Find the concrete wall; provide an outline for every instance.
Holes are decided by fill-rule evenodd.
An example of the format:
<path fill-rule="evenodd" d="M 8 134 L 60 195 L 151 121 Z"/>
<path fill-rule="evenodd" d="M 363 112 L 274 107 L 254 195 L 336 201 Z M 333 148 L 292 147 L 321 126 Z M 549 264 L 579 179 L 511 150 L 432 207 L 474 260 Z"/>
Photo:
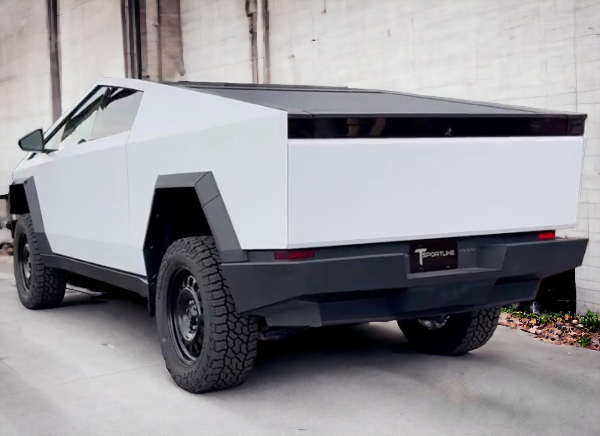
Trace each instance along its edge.
<path fill-rule="evenodd" d="M 6 193 L 11 179 L 12 171 L 25 154 L 17 147 L 17 140 L 26 133 L 36 128 L 48 128 L 52 123 L 52 105 L 46 0 L 0 0 L 0 194 Z M 61 48 L 61 70 L 62 108 L 66 108 L 100 76 L 124 77 L 124 60 L 120 0 L 59 0 L 59 40 Z"/>
<path fill-rule="evenodd" d="M 100 77 L 125 77 L 125 67 L 121 13 L 121 0 L 59 0 L 59 38 L 61 50 L 61 78 L 62 106 L 64 111 Z"/>
<path fill-rule="evenodd" d="M 495 0 L 447 1 L 431 0 L 325 2 L 321 0 L 298 1 L 270 0 L 271 77 L 274 82 L 291 83 L 325 83 L 390 89 L 524 105 L 570 109 L 575 109 L 577 88 L 574 45 L 576 12 L 573 0 L 545 0 L 524 2 L 520 0 Z"/>
<path fill-rule="evenodd" d="M 18 139 L 35 128 L 48 127 L 52 122 L 51 111 L 50 64 L 49 64 L 45 0 L 0 0 L 0 195 L 7 193 L 12 177 L 12 170 L 25 155 L 17 146 Z"/>
<path fill-rule="evenodd" d="M 325 2 L 321 0 L 298 1 L 270 0 L 271 78 L 273 82 L 306 84 L 315 83 L 380 88 L 435 95 L 588 113 L 586 158 L 584 164 L 579 224 L 576 228 L 562 233 L 572 236 L 590 237 L 590 246 L 583 266 L 577 270 L 579 310 L 590 308 L 600 309 L 600 140 L 600 0 L 544 0 L 525 2 L 518 0 L 486 0 L 458 1 L 444 0 Z"/>
<path fill-rule="evenodd" d="M 518 0 L 364 0 L 342 1 L 312 0 L 268 0 L 268 44 L 259 36 L 259 51 L 270 51 L 267 68 L 272 83 L 344 85 L 399 90 L 427 94 L 588 113 L 586 158 L 584 163 L 579 225 L 564 234 L 591 238 L 584 266 L 577 271 L 579 309 L 600 307 L 600 137 L 600 0 L 541 0 L 525 2 Z M 226 81 L 253 81 L 249 24 L 244 2 L 225 0 L 209 1 L 181 0 L 182 10 L 184 58 L 187 71 L 185 80 Z M 258 0 L 259 23 L 264 17 L 264 0 Z"/>
<path fill-rule="evenodd" d="M 236 82 L 252 82 L 252 65 L 249 26 L 244 0 L 182 0 L 181 5 L 181 24 L 185 70 L 185 74 L 182 80 L 199 81 Z"/>
<path fill-rule="evenodd" d="M 584 236 L 588 234 L 590 241 L 583 267 L 576 270 L 578 288 L 577 293 L 579 311 L 589 308 L 600 312 L 600 73 L 600 1 L 580 0 L 576 2 L 575 18 L 575 49 L 577 86 L 576 99 L 577 110 L 588 114 L 586 152 L 583 170 L 583 186 L 580 209 L 580 220 L 577 231 L 570 233 Z"/>
<path fill-rule="evenodd" d="M 163 16 L 159 16 L 157 0 L 146 0 L 144 59 L 150 79 L 158 78 L 160 70 L 164 80 L 184 80 L 344 85 L 390 89 L 434 95 L 583 112 L 589 114 L 579 224 L 565 234 L 591 238 L 583 267 L 577 270 L 579 309 L 600 308 L 600 41 L 600 0 L 319 0 L 178 0 L 161 0 Z M 10 172 L 22 155 L 16 148 L 16 139 L 33 128 L 51 123 L 51 106 L 45 0 L 0 0 L 0 195 L 10 179 Z M 65 110 L 98 76 L 124 76 L 125 68 L 120 0 L 59 0 L 62 106 Z M 165 28 L 157 32 L 161 19 Z M 182 40 L 179 47 L 179 22 Z"/>

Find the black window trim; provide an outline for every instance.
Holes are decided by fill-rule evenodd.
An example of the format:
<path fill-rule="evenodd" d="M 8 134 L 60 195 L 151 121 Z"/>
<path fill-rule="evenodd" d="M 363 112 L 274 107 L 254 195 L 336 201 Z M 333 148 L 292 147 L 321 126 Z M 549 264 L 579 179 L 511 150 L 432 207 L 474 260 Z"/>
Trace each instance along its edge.
<path fill-rule="evenodd" d="M 121 89 L 126 89 L 132 91 L 142 93 L 145 92 L 139 89 L 122 86 L 103 84 L 99 84 L 92 89 L 91 89 L 85 97 L 61 120 L 61 122 L 54 126 L 51 126 L 44 134 L 44 145 L 58 132 L 69 122 L 73 115 L 89 102 L 90 98 L 101 88 L 107 88 L 108 91 L 112 88 Z M 54 152 L 61 149 L 55 150 L 48 150 L 48 152 Z"/>
<path fill-rule="evenodd" d="M 59 131 L 70 121 L 74 113 L 80 110 L 83 106 L 87 104 L 92 96 L 101 88 L 110 88 L 110 85 L 99 85 L 91 89 L 89 93 L 64 117 L 60 123 L 53 127 L 51 126 L 48 131 L 44 132 L 44 145 Z M 55 150 L 48 150 L 51 152 L 58 151 L 59 149 Z"/>

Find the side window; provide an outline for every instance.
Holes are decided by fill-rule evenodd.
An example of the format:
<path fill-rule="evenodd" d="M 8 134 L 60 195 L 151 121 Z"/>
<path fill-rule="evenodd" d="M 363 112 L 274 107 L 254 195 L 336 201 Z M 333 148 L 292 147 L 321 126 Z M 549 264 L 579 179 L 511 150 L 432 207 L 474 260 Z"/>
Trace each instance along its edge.
<path fill-rule="evenodd" d="M 130 131 L 132 127 L 143 93 L 140 91 L 122 88 L 109 88 L 104 100 L 96 116 L 90 136 L 90 140 L 97 139 L 121 133 Z"/>
<path fill-rule="evenodd" d="M 140 91 L 122 88 L 113 88 L 104 86 L 94 90 L 74 112 L 70 114 L 64 122 L 50 133 L 45 139 L 45 150 L 56 150 L 89 141 L 129 131 L 132 127 L 143 93 Z"/>
<path fill-rule="evenodd" d="M 60 148 L 67 147 L 85 142 L 91 139 L 91 135 L 95 119 L 102 104 L 107 91 L 107 87 L 101 87 L 94 91 L 83 105 L 71 115 L 62 129 L 62 133 L 60 143 Z"/>
<path fill-rule="evenodd" d="M 75 143 L 79 142 L 83 139 L 88 140 L 84 135 L 85 131 L 88 130 L 88 137 L 91 130 L 91 122 L 100 103 L 107 90 L 107 87 L 101 87 L 94 90 L 75 111 L 68 115 L 64 121 L 45 136 L 45 150 L 57 150 L 65 144 Z"/>
<path fill-rule="evenodd" d="M 47 150 L 58 150 L 62 137 L 65 128 L 65 124 L 64 124 L 59 128 L 52 133 L 51 136 L 45 138 L 45 144 L 44 149 Z"/>

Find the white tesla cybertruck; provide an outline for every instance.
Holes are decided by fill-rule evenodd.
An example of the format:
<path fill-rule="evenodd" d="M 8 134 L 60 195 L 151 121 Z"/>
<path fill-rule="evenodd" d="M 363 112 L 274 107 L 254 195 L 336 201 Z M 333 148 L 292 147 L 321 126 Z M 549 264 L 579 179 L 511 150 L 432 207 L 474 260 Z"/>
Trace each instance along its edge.
<path fill-rule="evenodd" d="M 563 113 L 379 91 L 342 88 L 201 83 L 156 83 L 126 79 L 100 79 L 47 131 L 36 130 L 19 140 L 22 149 L 30 152 L 15 170 L 9 196 L 18 295 L 24 306 L 33 310 L 61 305 L 67 282 L 85 282 L 90 287 L 104 283 L 146 296 L 150 313 L 155 313 L 166 365 L 177 385 L 191 392 L 204 392 L 242 384 L 253 367 L 259 338 L 278 338 L 297 328 L 396 320 L 411 345 L 424 352 L 451 355 L 463 354 L 486 344 L 496 327 L 501 305 L 534 299 L 542 279 L 581 265 L 588 240 L 555 238 L 555 230 L 576 226 L 584 141 L 585 115 Z"/>

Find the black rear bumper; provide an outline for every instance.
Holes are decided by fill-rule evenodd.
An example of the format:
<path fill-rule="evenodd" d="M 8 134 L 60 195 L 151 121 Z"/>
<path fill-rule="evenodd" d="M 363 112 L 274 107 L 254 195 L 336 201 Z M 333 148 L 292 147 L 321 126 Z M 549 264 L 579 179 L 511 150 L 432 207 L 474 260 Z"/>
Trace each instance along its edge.
<path fill-rule="evenodd" d="M 542 278 L 581 266 L 587 245 L 587 239 L 561 239 L 546 241 L 537 241 L 537 234 L 509 235 L 463 238 L 458 241 L 458 269 L 419 273 L 410 273 L 408 243 L 379 244 L 362 246 L 336 247 L 318 250 L 316 259 L 301 261 L 273 261 L 272 253 L 260 252 L 251 253 L 247 262 L 221 264 L 223 272 L 233 295 L 238 312 L 264 316 L 269 326 L 311 326 L 396 319 L 466 311 L 534 299 Z"/>

